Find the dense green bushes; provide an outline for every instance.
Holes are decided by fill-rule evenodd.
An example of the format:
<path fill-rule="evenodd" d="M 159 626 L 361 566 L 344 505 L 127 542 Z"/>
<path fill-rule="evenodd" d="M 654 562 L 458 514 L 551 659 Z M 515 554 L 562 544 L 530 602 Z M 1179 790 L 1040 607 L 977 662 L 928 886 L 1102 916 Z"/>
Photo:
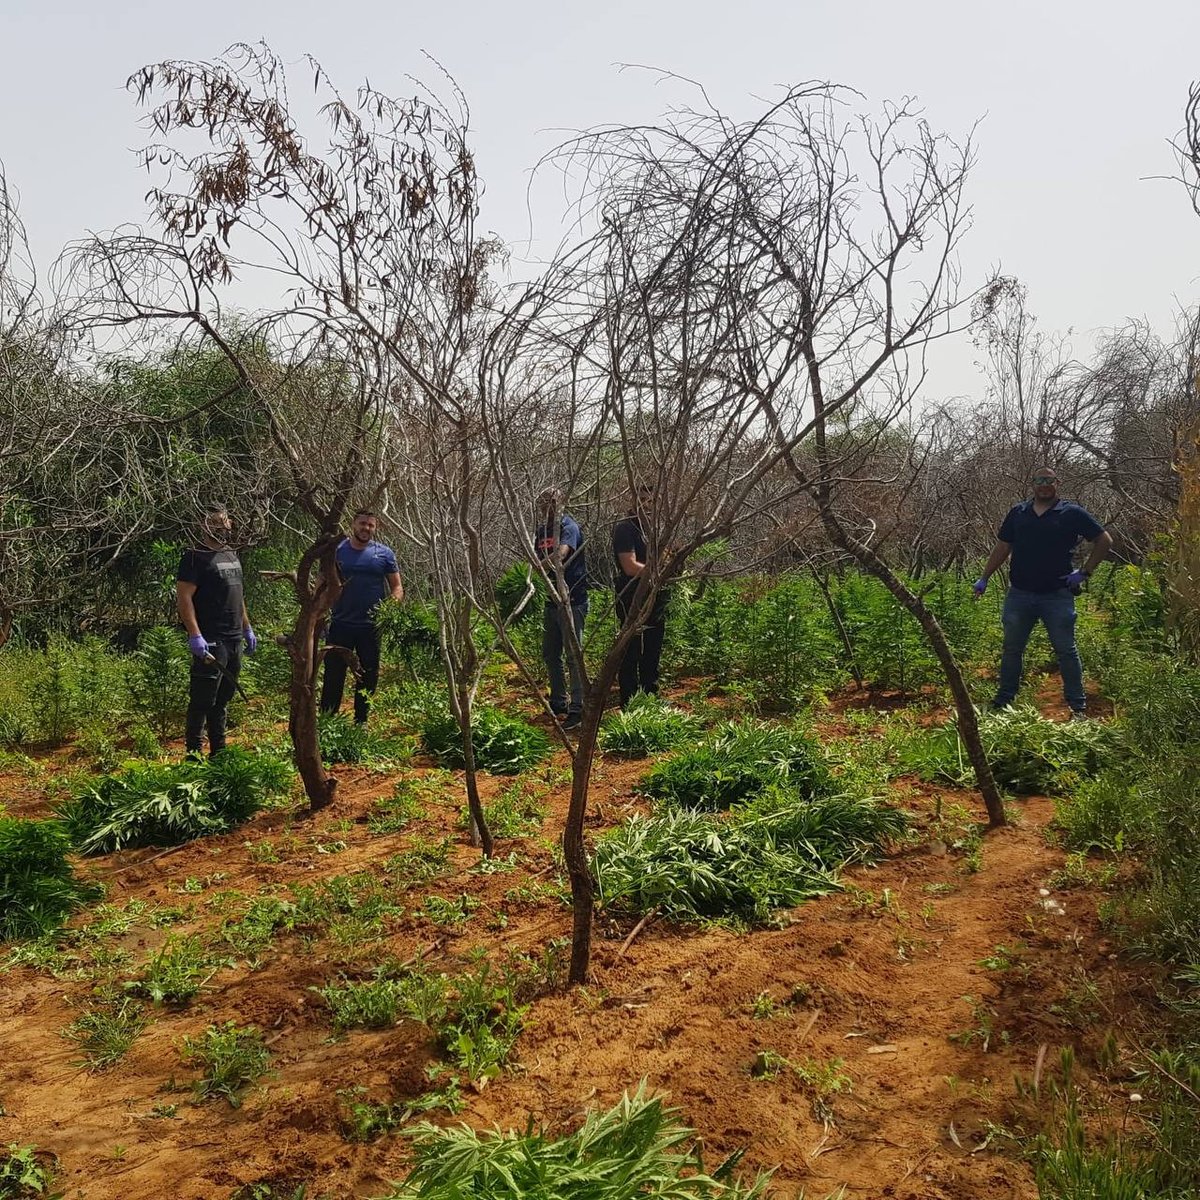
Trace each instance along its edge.
<path fill-rule="evenodd" d="M 211 759 L 173 764 L 142 764 L 88 782 L 58 808 L 73 843 L 85 854 L 100 854 L 143 845 L 172 846 L 201 836 L 222 833 L 251 817 L 271 795 L 286 792 L 291 783 L 291 768 L 274 757 L 231 747 Z"/>
<path fill-rule="evenodd" d="M 1089 721 L 1064 723 L 1047 719 L 1031 706 L 1018 706 L 1008 710 L 982 714 L 979 725 L 984 747 L 998 784 L 1017 794 L 1067 794 L 1120 758 L 1121 736 L 1111 725 Z M 929 780 L 971 787 L 974 776 L 954 720 L 937 730 L 916 732 L 900 744 L 900 768 L 914 771 Z"/>
<path fill-rule="evenodd" d="M 776 908 L 794 906 L 804 900 L 837 889 L 836 869 L 848 862 L 873 858 L 906 828 L 904 815 L 870 800 L 843 796 L 805 796 L 779 786 L 725 816 L 677 810 L 631 821 L 599 840 L 593 866 L 601 904 L 617 911 L 648 912 L 654 909 L 672 920 L 727 919 L 761 922 Z"/>
<path fill-rule="evenodd" d="M 816 741 L 796 728 L 750 720 L 723 723 L 699 741 L 655 765 L 642 782 L 641 789 L 652 798 L 669 805 L 696 809 L 721 810 L 761 794 L 775 784 L 785 784 L 808 798 L 827 794 L 832 788 L 832 778 Z"/>
<path fill-rule="evenodd" d="M 477 706 L 473 712 L 472 742 L 477 768 L 500 774 L 516 774 L 542 761 L 550 752 L 549 738 L 542 730 L 521 719 L 489 706 Z M 461 730 L 452 714 L 442 711 L 427 717 L 422 730 L 422 741 L 426 750 L 436 758 L 440 765 L 451 768 L 461 768 L 464 764 Z"/>
<path fill-rule="evenodd" d="M 700 734 L 701 724 L 697 719 L 653 696 L 639 693 L 624 708 L 608 714 L 604 717 L 599 733 L 599 744 L 603 752 L 637 758 L 671 749 Z"/>
<path fill-rule="evenodd" d="M 0 816 L 0 940 L 35 937 L 57 928 L 71 911 L 96 894 L 97 889 L 77 880 L 67 856 L 71 839 L 59 822 L 26 820 Z"/>

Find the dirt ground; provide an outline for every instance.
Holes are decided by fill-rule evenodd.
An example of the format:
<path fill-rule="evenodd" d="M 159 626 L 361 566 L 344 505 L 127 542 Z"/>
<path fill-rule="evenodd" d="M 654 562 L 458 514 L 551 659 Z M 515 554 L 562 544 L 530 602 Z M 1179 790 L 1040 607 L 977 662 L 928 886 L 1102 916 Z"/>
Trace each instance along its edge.
<path fill-rule="evenodd" d="M 1053 802 L 1036 797 L 1014 805 L 1015 823 L 986 836 L 977 872 L 927 828 L 939 804 L 978 807 L 978 798 L 899 780 L 895 797 L 927 831 L 876 867 L 848 871 L 847 890 L 781 914 L 781 927 L 747 932 L 686 930 L 651 920 L 621 953 L 632 923 L 599 922 L 589 987 L 546 994 L 533 1003 L 514 1066 L 479 1092 L 464 1088 L 462 1120 L 474 1126 L 523 1127 L 530 1115 L 554 1130 L 569 1130 L 589 1107 L 609 1105 L 644 1078 L 698 1130 L 709 1163 L 745 1146 L 744 1168 L 774 1168 L 778 1197 L 844 1195 L 919 1200 L 973 1200 L 1036 1197 L 1031 1171 L 1003 1130 L 1013 1121 L 1016 1076 L 1031 1077 L 1040 1049 L 1074 1045 L 1085 1064 L 1106 1033 L 1109 1013 L 1140 991 L 1138 974 L 1114 955 L 1098 924 L 1096 891 L 1054 884 L 1065 857 L 1046 838 Z M 91 985 L 20 967 L 0 977 L 0 1143 L 35 1143 L 59 1156 L 64 1194 L 94 1200 L 222 1199 L 248 1182 L 307 1183 L 309 1197 L 377 1197 L 406 1172 L 407 1141 L 394 1135 L 366 1145 L 347 1141 L 339 1126 L 337 1092 L 357 1086 L 377 1100 L 417 1095 L 437 1054 L 431 1033 L 416 1023 L 335 1038 L 315 988 L 338 974 L 345 950 L 278 937 L 255 969 L 224 969 L 182 1010 L 161 1009 L 124 1059 L 106 1074 L 88 1073 L 63 1034 Z M 372 835 L 365 820 L 375 798 L 390 794 L 398 775 L 344 767 L 336 807 L 309 820 L 298 811 L 267 811 L 231 834 L 166 852 L 142 850 L 113 855 L 84 867 L 108 883 L 108 901 L 190 905 L 190 917 L 170 932 L 212 932 L 220 918 L 204 901 L 232 888 L 249 898 L 271 887 L 375 868 L 418 838 L 455 837 L 453 873 L 404 895 L 405 913 L 370 952 L 459 970 L 474 949 L 538 951 L 569 932 L 569 913 L 557 898 L 512 898 L 511 889 L 555 877 L 549 844 L 566 805 L 565 785 L 554 786 L 543 837 L 499 843 L 499 856 L 518 849 L 523 864 L 514 872 L 481 876 L 456 824 L 459 796 L 453 789 L 402 834 Z M 196 1072 L 180 1063 L 181 1039 L 227 1019 L 257 1025 L 269 1036 L 273 1070 L 236 1110 L 221 1100 L 195 1105 L 186 1089 Z M 618 821 L 641 804 L 632 789 L 646 764 L 602 762 L 594 794 L 593 832 Z M 756 1079 L 755 1064 L 766 1050 L 798 1063 L 833 1064 L 851 1083 L 822 1105 L 794 1070 Z M 481 904 L 460 931 L 441 929 L 414 911 L 428 892 L 453 897 L 466 892 Z M 44 806 L 44 788 L 15 777 L 3 781 L 9 811 L 31 816 Z M 117 942 L 137 965 L 169 932 L 138 925 Z M 984 966 L 999 946 L 1013 951 L 1019 970 Z M 277 863 L 254 851 L 265 838 L 280 850 Z M 177 1105 L 172 1118 L 153 1113 L 165 1103 Z"/>

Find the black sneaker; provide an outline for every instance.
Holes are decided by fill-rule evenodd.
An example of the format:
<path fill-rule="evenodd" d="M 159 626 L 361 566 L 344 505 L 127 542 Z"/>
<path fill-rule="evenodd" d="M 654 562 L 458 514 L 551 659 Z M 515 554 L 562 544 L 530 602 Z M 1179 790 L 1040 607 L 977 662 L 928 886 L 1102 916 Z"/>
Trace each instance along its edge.
<path fill-rule="evenodd" d="M 582 720 L 582 714 L 578 712 L 570 712 L 566 714 L 562 724 L 562 728 L 568 731 L 577 729 L 581 726 Z"/>

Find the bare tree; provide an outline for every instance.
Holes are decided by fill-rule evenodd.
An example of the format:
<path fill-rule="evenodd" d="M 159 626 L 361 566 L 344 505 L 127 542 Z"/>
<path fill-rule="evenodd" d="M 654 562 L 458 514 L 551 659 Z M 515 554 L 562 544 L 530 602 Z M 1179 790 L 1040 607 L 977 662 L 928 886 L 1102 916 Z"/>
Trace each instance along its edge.
<path fill-rule="evenodd" d="M 697 446 L 721 449 L 726 431 L 744 446 L 759 430 L 818 510 L 829 540 L 882 581 L 920 624 L 947 676 L 979 787 L 992 824 L 1004 822 L 1003 807 L 979 739 L 976 713 L 961 673 L 933 613 L 870 545 L 870 528 L 842 504 L 847 476 L 862 453 L 856 432 L 873 444 L 906 410 L 924 378 L 924 352 L 931 342 L 966 326 L 954 254 L 970 219 L 963 195 L 972 151 L 932 132 L 912 106 L 888 107 L 879 121 L 846 115 L 850 92 L 823 85 L 792 89 L 755 121 L 737 124 L 712 109 L 679 111 L 659 127 L 605 131 L 590 140 L 608 153 L 600 161 L 619 178 L 636 180 L 625 203 L 604 206 L 598 243 L 611 247 L 600 279 L 619 281 L 639 301 L 632 312 L 604 296 L 608 390 L 646 417 L 643 436 L 627 410 L 614 420 L 629 445 L 645 440 L 685 503 L 662 514 L 658 537 L 669 546 L 705 489 L 720 482 L 713 515 L 684 546 L 691 550 L 746 497 L 747 469 L 736 455 L 697 456 Z M 699 423 L 680 422 L 690 395 Z M 673 462 L 662 450 L 683 450 L 686 462 Z M 647 289 L 667 306 L 665 310 L 646 303 Z M 796 451 L 811 432 L 811 452 Z"/>
<path fill-rule="evenodd" d="M 315 731 L 316 629 L 338 592 L 335 549 L 347 503 L 387 488 L 382 456 L 394 387 L 402 382 L 453 405 L 456 365 L 482 264 L 474 226 L 478 194 L 465 103 L 455 88 L 450 108 L 421 86 L 412 100 L 394 100 L 365 85 L 352 103 L 342 97 L 316 62 L 309 59 L 326 134 L 326 144 L 313 149 L 302 134 L 280 61 L 265 47 L 237 45 L 215 62 L 170 61 L 147 66 L 130 78 L 129 86 L 150 109 L 149 124 L 162 139 L 142 152 L 146 168 L 167 178 L 151 192 L 156 236 L 125 234 L 91 243 L 76 259 L 90 277 L 92 307 L 109 325 L 187 324 L 237 364 L 240 384 L 261 408 L 291 486 L 291 503 L 308 518 L 312 540 L 293 578 L 301 614 L 289 646 L 293 667 L 291 724 L 298 762 L 313 807 L 330 803 L 334 784 L 321 766 Z M 217 295 L 225 285 L 242 278 L 283 281 L 273 308 L 234 329 L 222 319 Z M 196 133 L 209 145 L 197 154 L 178 147 L 194 145 Z"/>

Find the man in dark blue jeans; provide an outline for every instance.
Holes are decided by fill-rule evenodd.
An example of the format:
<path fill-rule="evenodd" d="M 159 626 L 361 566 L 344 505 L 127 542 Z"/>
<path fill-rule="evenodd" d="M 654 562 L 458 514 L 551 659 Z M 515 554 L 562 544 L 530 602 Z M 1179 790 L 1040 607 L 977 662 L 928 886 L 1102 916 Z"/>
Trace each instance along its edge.
<path fill-rule="evenodd" d="M 975 598 L 982 596 L 991 575 L 1011 556 L 1010 587 L 1004 601 L 1002 620 L 1004 637 L 998 689 L 993 702 L 994 708 L 1006 708 L 1013 703 L 1021 683 L 1024 651 L 1036 622 L 1042 620 L 1058 660 L 1066 700 L 1074 719 L 1087 716 L 1081 664 L 1074 636 L 1076 617 L 1074 597 L 1111 548 L 1112 538 L 1083 507 L 1058 498 L 1058 475 L 1052 467 L 1038 467 L 1033 474 L 1033 499 L 1014 506 L 1005 518 L 982 576 L 974 585 Z M 1072 553 L 1081 539 L 1092 542 L 1091 553 L 1082 569 L 1072 567 Z"/>
<path fill-rule="evenodd" d="M 388 598 L 400 602 L 404 593 L 396 559 L 392 549 L 374 540 L 378 525 L 374 512 L 362 510 L 355 514 L 349 536 L 340 543 L 335 556 L 344 587 L 333 611 L 327 636 L 321 704 L 322 713 L 334 713 L 340 708 L 349 658 L 336 648 L 342 648 L 356 654 L 362 671 L 354 696 L 355 722 L 361 724 L 367 721 L 370 698 L 378 683 L 380 660 L 380 642 L 375 616 L 379 604 Z"/>
<path fill-rule="evenodd" d="M 539 497 L 539 523 L 536 533 L 536 548 L 548 574 L 557 587 L 559 563 L 576 641 L 581 647 L 588 605 L 587 574 L 582 533 L 578 524 L 569 514 L 563 512 L 564 496 L 558 488 L 547 488 Z M 550 683 L 550 707 L 563 722 L 563 728 L 570 730 L 580 727 L 583 704 L 583 674 L 567 643 L 565 624 L 566 608 L 556 599 L 548 597 L 544 606 L 542 652 Z M 563 662 L 565 652 L 571 682 L 569 702 Z"/>

